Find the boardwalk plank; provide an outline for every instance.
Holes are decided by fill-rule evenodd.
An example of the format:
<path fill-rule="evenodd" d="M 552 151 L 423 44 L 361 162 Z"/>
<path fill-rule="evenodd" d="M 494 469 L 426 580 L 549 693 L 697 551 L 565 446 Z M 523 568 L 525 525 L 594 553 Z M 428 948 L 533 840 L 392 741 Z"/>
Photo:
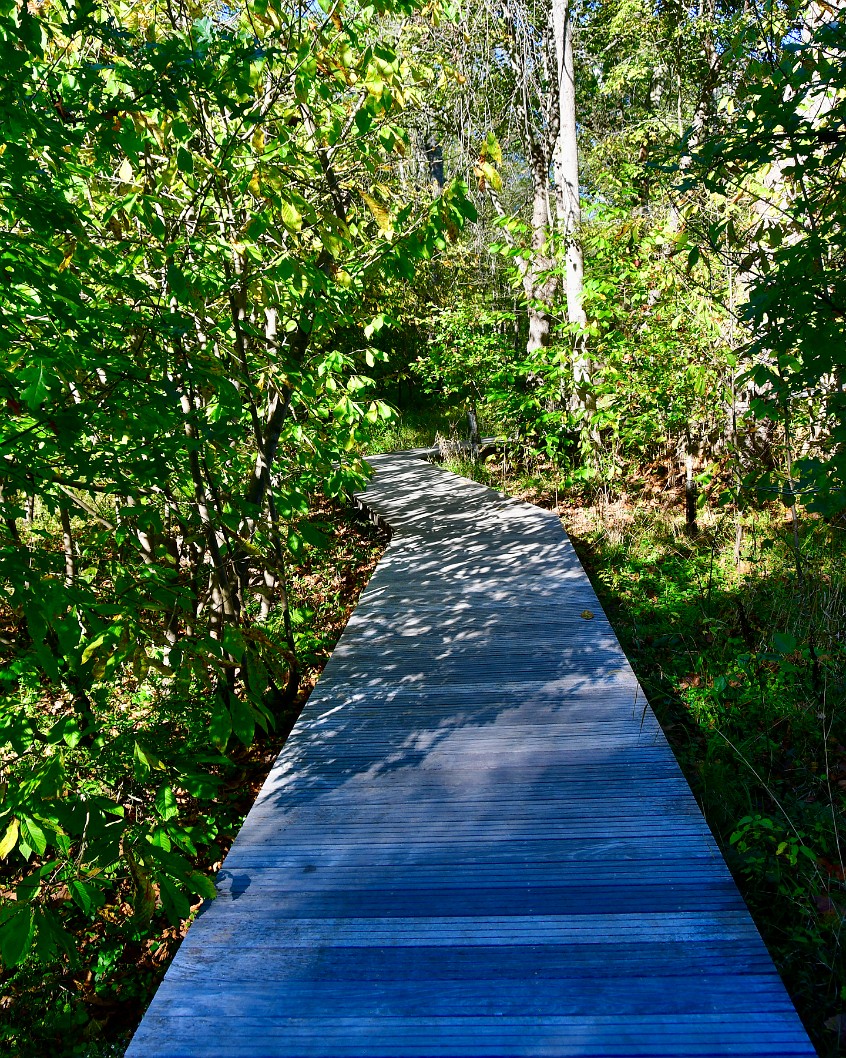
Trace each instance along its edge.
<path fill-rule="evenodd" d="M 556 516 L 402 454 L 372 459 L 377 473 L 362 502 L 393 531 L 392 541 L 218 876 L 219 897 L 195 921 L 127 1053 L 133 1058 L 203 1058 L 207 1056 L 358 1058 L 574 1056 L 613 1058 L 739 1055 L 780 1058 L 814 1053 L 659 726 Z"/>
<path fill-rule="evenodd" d="M 479 977 L 507 982 L 560 980 L 562 1003 L 570 995 L 593 996 L 599 1010 L 609 980 L 642 978 L 647 971 L 651 980 L 662 981 L 667 994 L 675 993 L 675 977 L 712 979 L 718 966 L 721 974 L 732 978 L 739 995 L 745 995 L 748 977 L 766 979 L 768 995 L 781 1002 L 786 996 L 776 985 L 773 965 L 762 945 L 752 949 L 742 941 L 706 940 L 693 944 L 686 941 L 655 942 L 649 949 L 654 960 L 644 969 L 642 945 L 618 940 L 588 945 L 505 946 L 496 945 L 364 948 L 351 946 L 316 949 L 292 949 L 277 947 L 271 937 L 262 948 L 262 959 L 257 961 L 253 947 L 221 946 L 210 941 L 193 947 L 190 958 L 176 961 L 169 972 L 169 981 L 199 980 L 204 988 L 227 987 L 227 983 L 273 980 L 298 981 L 407 981 L 422 989 L 430 982 L 475 980 Z M 685 993 L 690 1010 L 710 1009 L 714 1002 L 706 988 Z M 167 992 L 161 1002 L 169 1001 Z"/>

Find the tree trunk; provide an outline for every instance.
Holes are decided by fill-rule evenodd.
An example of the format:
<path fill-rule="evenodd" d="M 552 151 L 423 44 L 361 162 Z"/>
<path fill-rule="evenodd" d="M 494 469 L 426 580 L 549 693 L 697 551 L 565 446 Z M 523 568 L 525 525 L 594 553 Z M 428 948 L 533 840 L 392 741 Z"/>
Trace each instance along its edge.
<path fill-rule="evenodd" d="M 547 165 L 545 153 L 538 147 L 533 153 L 531 164 L 533 187 L 531 244 L 532 250 L 531 262 L 524 271 L 523 284 L 527 302 L 528 332 L 527 351 L 530 354 L 549 345 L 551 333 L 551 320 L 549 307 L 557 288 L 557 278 L 552 271 L 554 263 L 548 255 L 550 233 Z"/>
<path fill-rule="evenodd" d="M 477 413 L 475 402 L 471 400 L 467 407 L 467 412 L 469 439 L 471 458 L 474 462 L 478 459 L 480 444 L 480 438 Z"/>
<path fill-rule="evenodd" d="M 65 583 L 69 588 L 76 582 L 76 570 L 74 544 L 69 511 L 66 505 L 62 503 L 59 509 L 65 564 Z"/>
<path fill-rule="evenodd" d="M 532 185 L 530 254 L 516 257 L 527 305 L 528 337 L 526 348 L 529 355 L 549 345 L 552 327 L 551 306 L 559 284 L 549 252 L 552 222 L 550 213 L 549 168 L 558 134 L 558 110 L 549 69 L 551 45 L 548 20 L 536 26 L 536 35 L 525 33 L 533 17 L 525 9 L 513 8 L 507 2 L 502 9 L 512 67 L 519 86 L 519 110 L 522 140 L 529 166 Z M 532 62 L 538 57 L 544 72 L 544 86 L 534 98 L 531 89 Z M 502 217 L 503 211 L 492 188 L 490 194 L 496 210 Z M 505 228 L 506 237 L 513 245 L 513 237 Z"/>
<path fill-rule="evenodd" d="M 566 242 L 566 291 L 568 320 L 574 330 L 573 362 L 574 406 L 588 415 L 596 409 L 591 387 L 591 369 L 585 333 L 586 317 L 583 305 L 584 265 L 579 233 L 581 223 L 572 29 L 570 0 L 552 0 L 552 16 L 558 78 L 559 126 L 556 150 L 556 201 L 559 226 Z"/>
<path fill-rule="evenodd" d="M 443 149 L 434 131 L 429 130 L 423 138 L 423 149 L 431 180 L 433 182 L 436 194 L 440 195 L 443 191 L 445 181 L 444 170 Z"/>
<path fill-rule="evenodd" d="M 697 488 L 693 473 L 694 465 L 694 455 L 690 438 L 688 435 L 685 445 L 685 502 L 686 528 L 689 535 L 696 535 L 698 531 L 697 522 Z"/>

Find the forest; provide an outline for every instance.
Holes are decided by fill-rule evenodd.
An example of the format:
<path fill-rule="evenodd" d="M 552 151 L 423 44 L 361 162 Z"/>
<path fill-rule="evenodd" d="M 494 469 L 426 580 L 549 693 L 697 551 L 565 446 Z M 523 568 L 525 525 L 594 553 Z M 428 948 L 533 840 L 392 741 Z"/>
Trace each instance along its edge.
<path fill-rule="evenodd" d="M 846 27 L 838 4 L 808 0 L 244 0 L 0 0 L 0 401 L 0 970 L 0 1054 L 120 1055 L 194 914 L 215 892 L 212 878 L 381 553 L 385 535 L 356 515 L 351 496 L 368 480 L 367 454 L 437 444 L 448 467 L 560 513 L 821 1056 L 846 1050 L 846 871 L 840 830 L 846 793 Z"/>

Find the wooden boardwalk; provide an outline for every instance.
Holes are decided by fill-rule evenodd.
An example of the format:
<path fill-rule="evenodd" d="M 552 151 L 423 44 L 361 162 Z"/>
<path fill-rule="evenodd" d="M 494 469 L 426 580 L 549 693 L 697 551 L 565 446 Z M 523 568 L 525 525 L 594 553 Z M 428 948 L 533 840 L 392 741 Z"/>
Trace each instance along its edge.
<path fill-rule="evenodd" d="M 128 1051 L 130 1058 L 468 1056 L 808 1056 L 814 1053 L 703 818 L 557 517 L 415 459 L 401 455 L 373 458 L 377 473 L 364 502 L 393 528 L 392 541 L 223 866 L 218 897 L 193 924 Z"/>

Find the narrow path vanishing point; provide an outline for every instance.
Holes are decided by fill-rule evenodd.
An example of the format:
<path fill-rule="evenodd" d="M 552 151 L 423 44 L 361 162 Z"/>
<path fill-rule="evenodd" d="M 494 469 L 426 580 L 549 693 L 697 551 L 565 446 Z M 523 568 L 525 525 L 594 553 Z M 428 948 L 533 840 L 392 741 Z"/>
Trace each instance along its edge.
<path fill-rule="evenodd" d="M 393 529 L 392 541 L 227 858 L 218 880 L 219 895 L 193 924 L 128 1051 L 129 1058 L 469 1056 L 809 1056 L 815 1054 L 678 766 L 557 517 L 401 453 L 370 460 L 377 472 L 363 502 Z"/>

